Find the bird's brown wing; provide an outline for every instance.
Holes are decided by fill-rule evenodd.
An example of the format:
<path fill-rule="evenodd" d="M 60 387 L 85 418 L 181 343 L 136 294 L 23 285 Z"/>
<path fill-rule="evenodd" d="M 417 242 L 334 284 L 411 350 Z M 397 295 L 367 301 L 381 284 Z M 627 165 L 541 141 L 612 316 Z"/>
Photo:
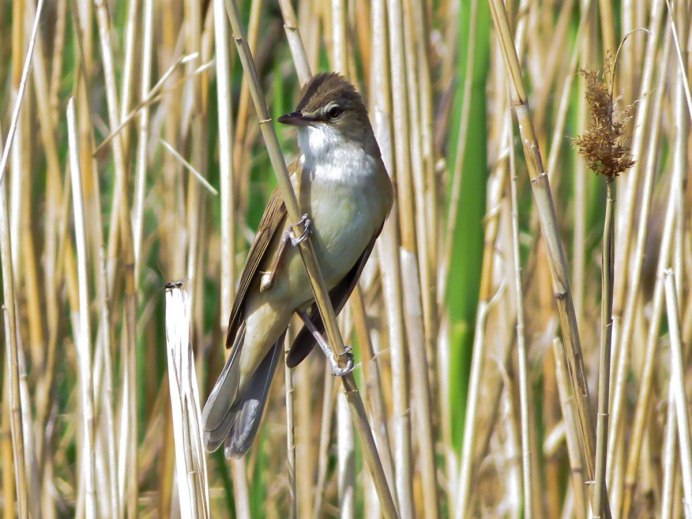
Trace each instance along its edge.
<path fill-rule="evenodd" d="M 365 265 L 372 251 L 375 242 L 381 231 L 382 227 L 380 227 L 371 240 L 366 248 L 350 271 L 344 277 L 339 284 L 332 289 L 329 294 L 335 314 L 338 315 L 345 305 L 350 295 L 354 289 Z M 316 343 L 314 337 L 304 325 L 298 333 L 289 351 L 286 362 L 287 366 L 292 368 L 298 365 L 310 352 Z M 314 301 L 310 306 L 307 312 L 317 330 L 324 335 L 325 325 Z"/>
<path fill-rule="evenodd" d="M 287 213 L 280 191 L 276 189 L 272 195 L 266 207 L 258 227 L 257 233 L 248 254 L 245 266 L 242 272 L 236 295 L 230 316 L 226 344 L 227 349 L 232 347 L 236 335 L 243 321 L 243 312 L 245 300 L 248 290 L 256 275 L 259 267 L 263 261 L 270 243 L 276 234 L 283 228 Z"/>

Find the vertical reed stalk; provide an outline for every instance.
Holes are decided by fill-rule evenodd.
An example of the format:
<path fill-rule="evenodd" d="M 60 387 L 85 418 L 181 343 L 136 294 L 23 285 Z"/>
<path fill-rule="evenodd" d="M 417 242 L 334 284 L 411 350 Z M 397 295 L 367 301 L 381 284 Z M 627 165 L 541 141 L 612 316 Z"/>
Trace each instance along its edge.
<path fill-rule="evenodd" d="M 678 430 L 678 437 L 680 448 L 680 459 L 682 471 L 682 481 L 684 494 L 683 507 L 685 517 L 692 517 L 692 451 L 687 400 L 685 388 L 685 380 L 683 371 L 684 361 L 681 338 L 679 314 L 675 280 L 675 273 L 671 270 L 664 271 L 667 314 L 671 348 L 671 387 L 674 399 Z"/>
<path fill-rule="evenodd" d="M 678 467 L 679 458 L 676 454 L 676 435 L 677 429 L 676 408 L 672 376 L 669 385 L 663 447 L 663 477 L 660 515 L 661 519 L 673 519 L 673 500 L 675 491 L 676 477 L 676 471 Z"/>
<path fill-rule="evenodd" d="M 556 379 L 562 412 L 568 454 L 571 469 L 570 478 L 574 502 L 574 517 L 583 518 L 587 517 L 588 496 L 586 494 L 586 481 L 584 473 L 582 453 L 580 449 L 580 442 L 578 438 L 578 433 L 576 411 L 574 407 L 574 398 L 572 394 L 566 369 L 565 353 L 559 339 L 555 338 L 552 343 L 552 350 L 555 360 Z"/>
<path fill-rule="evenodd" d="M 28 46 L 16 95 L 9 130 L 2 151 L 0 162 L 0 252 L 2 267 L 3 291 L 5 312 L 6 346 L 6 362 L 9 384 L 10 431 L 12 442 L 18 517 L 25 517 L 29 514 L 27 471 L 25 463 L 24 437 L 24 426 L 21 413 L 22 409 L 19 376 L 19 344 L 18 337 L 14 277 L 12 264 L 13 246 L 11 242 L 9 215 L 7 201 L 7 182 L 3 182 L 9 156 L 17 129 L 31 64 L 44 2 L 39 0 L 36 10 Z M 22 16 L 18 15 L 17 24 L 21 27 Z"/>
<path fill-rule="evenodd" d="M 297 514 L 296 472 L 295 471 L 296 465 L 295 432 L 294 421 L 295 414 L 294 409 L 294 394 L 293 371 L 286 366 L 284 370 L 286 414 L 286 434 L 288 485 L 289 511 L 288 519 L 297 519 Z M 290 336 L 287 336 L 285 342 L 285 354 L 288 355 L 292 341 Z"/>
<path fill-rule="evenodd" d="M 632 155 L 636 162 L 628 175 L 622 210 L 618 212 L 617 233 L 619 240 L 617 263 L 624 264 L 629 258 L 632 222 L 635 202 L 639 191 L 639 172 L 643 163 L 644 151 L 650 121 L 658 121 L 655 117 L 649 115 L 650 105 L 649 92 L 651 88 L 661 23 L 663 16 L 663 7 L 662 0 L 655 0 L 651 5 L 651 16 L 647 34 L 647 47 L 636 117 L 633 125 L 632 146 Z M 607 465 L 609 473 L 613 470 L 615 446 L 619 437 L 623 411 L 624 387 L 631 340 L 631 323 L 627 316 L 628 303 L 623 319 L 622 309 L 625 293 L 626 276 L 618 276 L 614 281 L 613 312 L 613 332 L 616 342 L 617 359 L 616 374 L 613 386 L 613 399 L 609 426 L 611 439 L 608 448 L 608 458 Z M 614 510 L 617 514 L 617 505 Z M 653 143 L 653 138 L 648 140 Z"/>
<path fill-rule="evenodd" d="M 608 439 L 608 419 L 612 321 L 614 237 L 613 213 L 615 198 L 615 189 L 614 178 L 606 178 L 606 208 L 602 244 L 601 335 L 599 361 L 598 408 L 597 421 L 595 491 L 594 517 L 602 517 L 608 500 L 606 485 L 606 463 Z"/>
<path fill-rule="evenodd" d="M 666 38 L 664 46 L 659 79 L 653 103 L 652 113 L 653 121 L 650 145 L 647 151 L 646 175 L 641 205 L 642 205 L 635 252 L 635 260 L 630 273 L 631 284 L 628 290 L 620 344 L 618 372 L 615 384 L 620 383 L 622 365 L 626 361 L 625 352 L 630 348 L 636 316 L 637 300 L 641 292 L 640 284 L 644 253 L 648 234 L 650 230 L 649 221 L 653 191 L 653 179 L 655 172 L 655 162 L 658 155 L 659 125 L 663 99 L 662 94 L 664 80 L 670 49 L 670 38 Z M 651 330 L 647 342 L 644 364 L 640 376 L 639 394 L 631 429 L 622 496 L 622 512 L 627 513 L 631 505 L 632 493 L 636 484 L 641 448 L 646 420 L 649 414 L 648 403 L 651 379 L 654 367 L 654 347 L 655 337 L 658 332 L 658 324 L 655 331 Z M 665 215 L 664 230 L 659 250 L 659 265 L 656 269 L 659 273 L 668 266 L 668 261 L 672 239 L 672 229 L 668 232 L 668 226 L 673 225 L 674 211 L 668 206 Z M 674 184 L 682 178 L 683 173 L 674 168 L 671 179 L 670 196 L 675 196 Z M 610 426 L 611 434 L 610 444 L 614 444 L 620 421 L 612 417 Z M 662 286 L 654 295 L 654 305 L 660 307 L 662 299 Z M 616 395 L 618 390 L 617 386 L 613 396 L 612 413 L 616 412 Z M 652 326 L 657 321 L 660 325 L 660 312 L 658 318 L 654 314 Z M 619 509 L 617 500 L 614 504 L 615 512 Z"/>
<path fill-rule="evenodd" d="M 511 173 L 510 189 L 512 248 L 512 258 L 514 270 L 513 283 L 517 307 L 516 324 L 517 351 L 519 378 L 522 463 L 523 502 L 524 518 L 529 519 L 535 517 L 534 502 L 534 477 L 532 471 L 531 455 L 534 445 L 532 441 L 533 433 L 533 419 L 531 410 L 529 386 L 530 382 L 527 361 L 527 351 L 525 339 L 524 303 L 522 289 L 519 231 L 519 222 L 517 174 L 513 152 L 510 156 Z M 508 118 L 511 119 L 511 115 L 508 111 Z"/>
<path fill-rule="evenodd" d="M 87 264 L 87 254 L 84 207 L 82 185 L 82 174 L 80 164 L 74 100 L 72 97 L 68 103 L 67 112 L 71 178 L 72 186 L 75 227 L 75 238 L 77 250 L 77 260 L 79 287 L 79 313 L 78 317 L 79 331 L 75 333 L 79 371 L 80 407 L 82 416 L 81 445 L 81 458 L 83 465 L 81 476 L 81 483 L 84 487 L 86 495 L 86 519 L 95 519 L 97 511 L 96 506 L 95 480 L 94 423 L 91 348 L 91 336 Z"/>

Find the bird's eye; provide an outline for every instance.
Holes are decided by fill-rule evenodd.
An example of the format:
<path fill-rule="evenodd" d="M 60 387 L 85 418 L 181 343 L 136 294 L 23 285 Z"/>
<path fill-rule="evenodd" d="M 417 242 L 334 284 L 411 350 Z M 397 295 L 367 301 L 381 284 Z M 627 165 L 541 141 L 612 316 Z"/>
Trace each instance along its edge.
<path fill-rule="evenodd" d="M 335 119 L 339 117 L 342 113 L 343 109 L 338 106 L 333 106 L 328 110 L 327 114 L 331 119 Z"/>

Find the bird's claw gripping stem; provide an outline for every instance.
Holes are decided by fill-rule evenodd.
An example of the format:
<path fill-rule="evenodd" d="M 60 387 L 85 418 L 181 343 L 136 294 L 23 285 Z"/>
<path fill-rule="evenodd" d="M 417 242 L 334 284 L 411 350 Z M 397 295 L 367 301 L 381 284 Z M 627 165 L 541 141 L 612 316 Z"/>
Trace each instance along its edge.
<path fill-rule="evenodd" d="M 298 312 L 306 327 L 310 332 L 324 354 L 331 367 L 331 372 L 333 376 L 344 376 L 349 374 L 355 370 L 355 364 L 353 358 L 352 349 L 350 346 L 346 346 L 344 351 L 339 356 L 346 356 L 346 364 L 342 367 L 339 363 L 332 349 L 323 336 L 317 329 L 311 319 L 304 311 Z"/>
<path fill-rule="evenodd" d="M 297 246 L 308 238 L 312 230 L 312 222 L 307 213 L 302 215 L 301 219 L 290 227 L 292 228 L 284 233 L 284 238 L 290 240 L 293 247 Z M 296 237 L 293 228 L 301 225 L 303 229 L 300 235 Z"/>
<path fill-rule="evenodd" d="M 344 376 L 354 371 L 355 365 L 351 346 L 345 346 L 345 350 L 339 356 L 346 356 L 346 365 L 342 367 L 339 364 L 334 358 L 333 355 L 328 355 L 328 359 L 330 363 L 331 367 L 331 371 L 333 376 Z"/>

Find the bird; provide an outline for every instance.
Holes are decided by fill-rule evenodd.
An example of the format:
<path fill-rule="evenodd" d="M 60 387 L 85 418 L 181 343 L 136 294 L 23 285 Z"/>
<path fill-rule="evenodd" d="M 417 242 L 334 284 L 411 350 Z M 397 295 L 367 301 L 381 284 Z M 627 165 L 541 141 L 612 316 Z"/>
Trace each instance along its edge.
<path fill-rule="evenodd" d="M 330 299 L 336 313 L 340 312 L 354 288 L 393 205 L 394 191 L 376 140 L 363 99 L 352 83 L 338 73 L 328 72 L 316 75 L 303 86 L 296 109 L 278 118 L 277 122 L 297 128 L 299 156 L 289 167 L 291 181 L 303 218 L 298 222 L 289 222 L 286 207 L 278 189 L 269 199 L 248 254 L 229 319 L 226 346 L 231 351 L 207 399 L 202 415 L 204 444 L 207 450 L 215 451 L 223 444 L 225 457 L 241 457 L 249 450 L 257 433 L 273 377 L 283 350 L 284 337 L 294 313 L 300 315 L 304 322 L 285 357 L 288 368 L 296 367 L 310 352 L 318 340 L 323 342 L 324 325 L 317 309 L 309 280 L 296 245 L 309 237 L 329 291 Z M 352 365 L 342 371 L 332 362 L 332 373 L 341 376 L 352 369 Z"/>

